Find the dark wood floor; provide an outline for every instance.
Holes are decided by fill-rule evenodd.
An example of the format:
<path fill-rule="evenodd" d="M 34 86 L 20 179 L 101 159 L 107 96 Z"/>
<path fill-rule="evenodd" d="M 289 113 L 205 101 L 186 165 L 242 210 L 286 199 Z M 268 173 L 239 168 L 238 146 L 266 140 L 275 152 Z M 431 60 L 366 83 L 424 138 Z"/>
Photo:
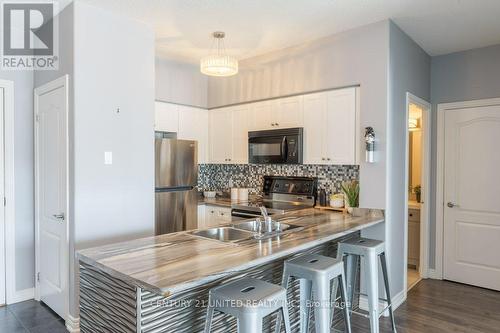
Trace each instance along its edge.
<path fill-rule="evenodd" d="M 462 333 L 487 333 L 500 332 L 500 292 L 470 286 L 446 281 L 430 280 L 421 280 L 408 294 L 407 301 L 396 310 L 396 322 L 398 333 L 410 332 L 415 333 Z M 353 333 L 370 333 L 368 321 L 358 316 L 353 316 Z M 391 332 L 389 319 L 381 318 L 381 332 Z"/>
<path fill-rule="evenodd" d="M 396 321 L 398 333 L 480 333 L 495 333 L 500 332 L 500 292 L 445 281 L 429 280 L 424 280 L 419 283 L 409 292 L 407 301 L 396 310 Z M 0 333 L 29 332 L 48 332 L 53 333 L 66 331 L 63 322 L 47 307 L 35 301 L 28 301 L 6 307 L 0 308 Z M 368 320 L 353 315 L 353 333 L 370 333 Z M 381 333 L 391 332 L 389 320 L 385 318 L 381 318 Z"/>

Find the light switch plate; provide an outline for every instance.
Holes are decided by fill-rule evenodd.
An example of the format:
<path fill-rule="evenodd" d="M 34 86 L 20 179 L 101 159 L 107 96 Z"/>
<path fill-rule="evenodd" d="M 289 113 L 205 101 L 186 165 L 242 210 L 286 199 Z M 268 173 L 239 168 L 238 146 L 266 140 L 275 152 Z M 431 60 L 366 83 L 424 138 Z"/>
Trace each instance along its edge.
<path fill-rule="evenodd" d="M 104 152 L 104 164 L 107 165 L 112 165 L 112 152 Z"/>

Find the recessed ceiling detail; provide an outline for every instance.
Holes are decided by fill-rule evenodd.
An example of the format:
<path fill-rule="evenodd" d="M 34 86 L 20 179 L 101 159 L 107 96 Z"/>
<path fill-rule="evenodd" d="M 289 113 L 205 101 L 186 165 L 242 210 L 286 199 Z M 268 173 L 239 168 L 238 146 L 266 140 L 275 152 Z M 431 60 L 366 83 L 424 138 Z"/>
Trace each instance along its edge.
<path fill-rule="evenodd" d="M 228 55 L 240 60 L 313 40 L 382 20 L 391 19 L 423 48 L 429 55 L 437 55 L 481 47 L 500 43 L 500 21 L 497 16 L 500 11 L 500 1 L 496 0 L 340 0 L 242 0 L 238 1 L 230 0 L 207 1 L 203 0 L 83 0 L 93 5 L 117 12 L 152 25 L 156 33 L 157 54 L 162 57 L 187 62 L 196 63 L 210 52 L 211 43 L 207 36 L 207 32 L 223 29 L 229 36 L 237 36 L 226 50 Z"/>

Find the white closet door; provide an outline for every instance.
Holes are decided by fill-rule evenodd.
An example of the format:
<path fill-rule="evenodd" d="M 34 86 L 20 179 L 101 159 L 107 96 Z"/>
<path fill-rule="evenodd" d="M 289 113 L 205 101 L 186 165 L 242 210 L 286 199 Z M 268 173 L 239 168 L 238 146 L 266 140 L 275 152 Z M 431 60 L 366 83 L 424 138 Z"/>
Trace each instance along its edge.
<path fill-rule="evenodd" d="M 480 107 L 471 107 L 445 111 L 445 152 L 444 223 L 444 278 L 459 282 L 496 290 L 500 290 L 500 184 L 498 144 L 500 140 L 500 104 Z"/>

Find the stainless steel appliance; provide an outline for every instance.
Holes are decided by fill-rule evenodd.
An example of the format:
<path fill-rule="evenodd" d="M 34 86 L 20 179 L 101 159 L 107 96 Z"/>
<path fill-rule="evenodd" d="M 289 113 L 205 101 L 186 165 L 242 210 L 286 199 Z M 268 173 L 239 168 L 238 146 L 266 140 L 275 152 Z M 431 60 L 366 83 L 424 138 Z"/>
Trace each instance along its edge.
<path fill-rule="evenodd" d="M 264 176 L 263 193 L 262 201 L 237 204 L 232 206 L 232 220 L 246 219 L 261 216 L 261 206 L 266 207 L 268 215 L 282 214 L 294 210 L 309 208 L 315 205 L 317 190 L 317 179 L 308 177 Z"/>
<path fill-rule="evenodd" d="M 249 151 L 249 163 L 262 164 L 303 164 L 303 128 L 290 128 L 288 129 L 283 129 L 260 131 L 251 131 L 248 133 Z"/>
<path fill-rule="evenodd" d="M 155 221 L 155 235 L 187 230 L 194 229 L 197 227 L 197 188 L 196 190 L 198 172 L 197 161 L 197 141 L 192 141 L 161 138 L 155 138 L 155 208 L 156 212 Z"/>

